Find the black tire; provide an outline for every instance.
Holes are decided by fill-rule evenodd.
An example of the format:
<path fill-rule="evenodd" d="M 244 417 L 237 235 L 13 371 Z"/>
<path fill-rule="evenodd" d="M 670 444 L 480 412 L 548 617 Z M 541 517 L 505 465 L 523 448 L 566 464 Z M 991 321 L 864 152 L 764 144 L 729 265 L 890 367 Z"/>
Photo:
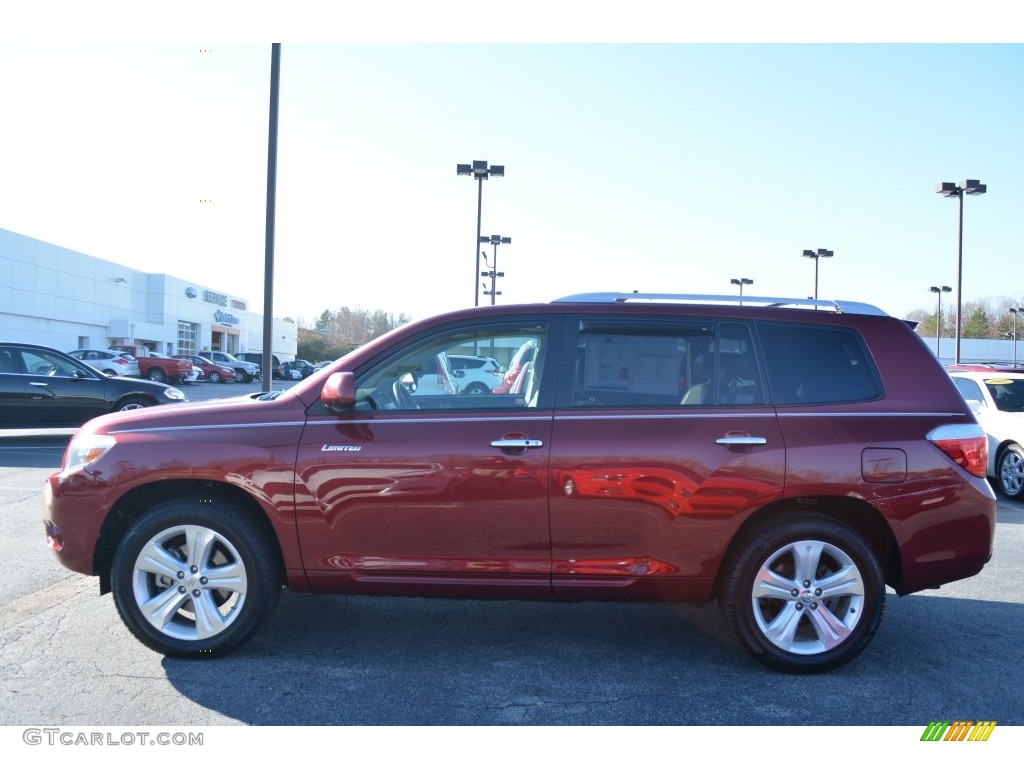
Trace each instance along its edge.
<path fill-rule="evenodd" d="M 247 374 L 244 369 L 239 368 L 235 369 L 236 373 L 236 382 L 243 383 L 247 383 L 251 382 L 253 377 Z"/>
<path fill-rule="evenodd" d="M 132 524 L 116 549 L 112 570 L 112 592 L 119 614 L 130 631 L 145 645 L 165 655 L 186 658 L 210 658 L 226 654 L 249 640 L 276 605 L 283 581 L 279 557 L 271 537 L 247 519 L 237 507 L 215 497 L 186 497 L 159 504 Z"/>
<path fill-rule="evenodd" d="M 1006 447 L 999 457 L 996 472 L 997 485 L 1001 493 L 1010 499 L 1019 500 L 1024 498 L 1024 450 L 1019 444 L 1013 444 Z"/>
<path fill-rule="evenodd" d="M 223 381 L 222 377 L 220 373 L 216 371 L 213 371 L 208 374 L 208 381 L 215 384 L 220 383 Z"/>
<path fill-rule="evenodd" d="M 880 625 L 884 607 L 885 587 L 879 560 L 867 542 L 851 528 L 822 516 L 798 516 L 769 525 L 750 537 L 729 563 L 720 597 L 722 609 L 742 644 L 755 659 L 769 668 L 792 673 L 816 673 L 831 670 L 850 662 L 868 645 Z"/>
<path fill-rule="evenodd" d="M 154 367 L 149 370 L 147 377 L 148 379 L 159 383 L 164 383 L 168 379 L 165 373 L 160 367 Z"/>
<path fill-rule="evenodd" d="M 103 371 L 104 374 L 111 377 L 115 377 L 118 375 L 116 371 L 112 369 L 107 369 Z"/>
<path fill-rule="evenodd" d="M 128 397 L 121 401 L 115 406 L 114 411 L 119 412 L 129 411 L 147 407 L 154 404 L 154 403 L 141 397 Z"/>
<path fill-rule="evenodd" d="M 473 395 L 477 395 L 490 394 L 492 390 L 481 382 L 471 382 L 466 388 L 462 390 L 462 394 Z"/>

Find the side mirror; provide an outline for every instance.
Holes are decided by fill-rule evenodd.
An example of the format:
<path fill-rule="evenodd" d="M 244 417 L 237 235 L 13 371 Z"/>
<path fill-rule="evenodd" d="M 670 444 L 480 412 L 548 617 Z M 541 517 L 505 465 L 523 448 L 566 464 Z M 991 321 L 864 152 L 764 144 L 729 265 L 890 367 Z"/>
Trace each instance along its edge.
<path fill-rule="evenodd" d="M 348 412 L 354 407 L 356 398 L 355 378 L 352 372 L 344 371 L 335 373 L 330 375 L 323 386 L 321 393 L 321 399 L 326 408 L 333 413 L 338 415 Z"/>
<path fill-rule="evenodd" d="M 454 369 L 453 374 L 455 378 L 465 378 L 466 372 L 462 369 L 458 369 L 460 370 L 455 370 Z"/>
<path fill-rule="evenodd" d="M 971 411 L 976 415 L 980 413 L 984 407 L 984 403 L 978 400 L 966 400 L 966 403 Z"/>

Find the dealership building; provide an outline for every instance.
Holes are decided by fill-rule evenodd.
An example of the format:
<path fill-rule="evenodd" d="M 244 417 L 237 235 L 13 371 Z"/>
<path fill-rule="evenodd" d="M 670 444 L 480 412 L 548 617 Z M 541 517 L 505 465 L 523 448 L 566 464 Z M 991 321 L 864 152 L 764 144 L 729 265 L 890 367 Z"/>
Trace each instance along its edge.
<path fill-rule="evenodd" d="M 38 343 L 65 351 L 82 348 L 107 348 L 115 344 L 140 344 L 163 354 L 198 353 L 205 349 L 233 353 L 263 351 L 263 314 L 250 311 L 251 302 L 219 288 L 161 273 L 143 272 L 0 228 L 0 340 Z M 297 347 L 297 326 L 291 319 L 274 319 L 272 328 L 273 352 L 283 360 L 295 359 Z"/>

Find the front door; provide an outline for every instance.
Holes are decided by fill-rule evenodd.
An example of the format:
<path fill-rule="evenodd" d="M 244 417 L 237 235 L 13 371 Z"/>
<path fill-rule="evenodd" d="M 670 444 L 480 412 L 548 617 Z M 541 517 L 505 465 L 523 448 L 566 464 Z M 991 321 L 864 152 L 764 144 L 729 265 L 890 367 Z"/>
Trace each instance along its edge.
<path fill-rule="evenodd" d="M 550 595 L 550 543 L 546 485 L 552 423 L 550 377 L 539 371 L 532 391 L 503 395 L 413 391 L 424 360 L 434 361 L 449 350 L 468 344 L 512 343 L 527 335 L 545 345 L 550 335 L 547 322 L 505 324 L 489 329 L 454 327 L 419 339 L 356 372 L 358 401 L 354 412 L 341 416 L 325 413 L 319 404 L 312 405 L 297 457 L 298 531 L 308 578 L 314 589 L 367 592 L 462 594 L 538 597 Z"/>

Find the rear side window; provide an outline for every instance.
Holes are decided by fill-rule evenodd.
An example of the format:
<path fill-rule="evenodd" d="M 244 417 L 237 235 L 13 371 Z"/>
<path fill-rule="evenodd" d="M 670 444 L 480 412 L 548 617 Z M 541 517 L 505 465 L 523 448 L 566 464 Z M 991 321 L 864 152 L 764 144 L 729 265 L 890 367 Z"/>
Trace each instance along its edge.
<path fill-rule="evenodd" d="M 649 323 L 647 327 L 615 328 L 605 323 L 584 323 L 578 339 L 572 405 L 604 407 L 688 407 L 758 405 L 764 403 L 760 377 L 749 328 L 742 323 L 684 322 Z"/>
<path fill-rule="evenodd" d="M 763 324 L 758 326 L 772 399 L 776 405 L 796 405 L 852 402 L 876 399 L 882 395 L 880 378 L 860 336 L 852 329 L 810 326 Z"/>

